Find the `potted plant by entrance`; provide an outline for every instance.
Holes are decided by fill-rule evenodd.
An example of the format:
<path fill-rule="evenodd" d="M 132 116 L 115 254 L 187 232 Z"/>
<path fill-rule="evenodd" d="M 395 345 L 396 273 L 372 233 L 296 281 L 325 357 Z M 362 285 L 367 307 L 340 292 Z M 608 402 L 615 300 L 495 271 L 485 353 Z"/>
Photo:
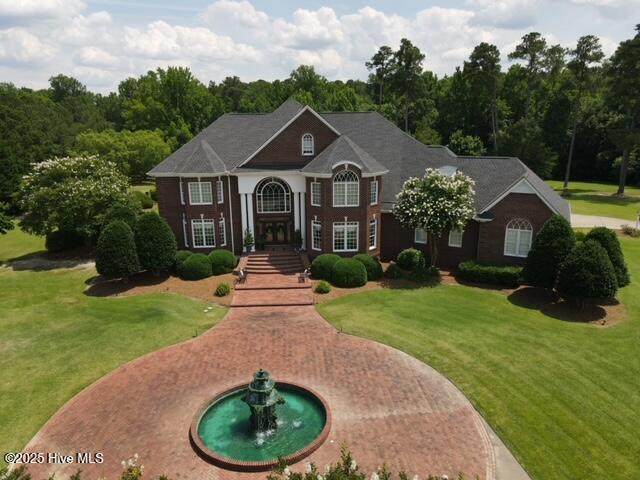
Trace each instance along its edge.
<path fill-rule="evenodd" d="M 250 252 L 254 244 L 254 237 L 250 229 L 248 228 L 244 231 L 244 235 L 243 244 L 247 253 Z"/>

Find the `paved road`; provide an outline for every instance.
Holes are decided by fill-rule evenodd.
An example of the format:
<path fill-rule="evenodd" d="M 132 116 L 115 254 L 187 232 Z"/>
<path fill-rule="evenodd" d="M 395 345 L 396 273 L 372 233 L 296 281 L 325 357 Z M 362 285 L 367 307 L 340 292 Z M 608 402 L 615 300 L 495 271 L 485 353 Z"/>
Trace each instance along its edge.
<path fill-rule="evenodd" d="M 635 226 L 635 222 L 631 220 L 611 217 L 597 216 L 588 215 L 572 214 L 571 219 L 572 226 L 575 228 L 590 228 L 602 226 L 614 229 L 621 229 L 621 225 L 628 225 Z"/>

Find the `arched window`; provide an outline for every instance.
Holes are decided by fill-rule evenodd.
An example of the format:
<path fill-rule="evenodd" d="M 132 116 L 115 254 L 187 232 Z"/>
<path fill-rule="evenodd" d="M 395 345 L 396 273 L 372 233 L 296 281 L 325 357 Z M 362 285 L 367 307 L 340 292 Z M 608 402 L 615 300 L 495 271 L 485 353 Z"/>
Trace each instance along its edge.
<path fill-rule="evenodd" d="M 279 179 L 274 177 L 263 179 L 257 188 L 257 209 L 258 213 L 287 213 L 291 211 L 290 189 L 286 183 Z"/>
<path fill-rule="evenodd" d="M 510 221 L 506 227 L 505 237 L 504 254 L 508 256 L 522 257 L 526 257 L 531 247 L 532 242 L 533 230 L 531 223 L 527 220 L 522 218 L 515 218 Z"/>
<path fill-rule="evenodd" d="M 309 133 L 307 133 L 302 136 L 302 155 L 314 155 L 314 140 L 313 136 Z"/>
<path fill-rule="evenodd" d="M 359 179 L 356 173 L 350 170 L 342 170 L 334 176 L 333 183 L 333 207 L 355 207 L 359 206 Z"/>

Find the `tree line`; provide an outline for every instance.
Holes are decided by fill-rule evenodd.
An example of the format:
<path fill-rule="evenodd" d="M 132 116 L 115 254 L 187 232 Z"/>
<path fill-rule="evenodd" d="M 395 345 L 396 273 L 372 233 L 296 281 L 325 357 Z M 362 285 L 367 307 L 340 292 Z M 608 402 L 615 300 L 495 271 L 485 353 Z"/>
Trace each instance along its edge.
<path fill-rule="evenodd" d="M 621 194 L 626 183 L 640 183 L 640 25 L 634 37 L 622 42 L 610 58 L 605 58 L 598 38 L 592 35 L 580 37 L 571 49 L 549 44 L 539 32 L 528 33 L 507 57 L 514 62 L 504 71 L 500 63 L 504 55 L 495 45 L 481 42 L 454 72 L 441 78 L 423 67 L 428 58 L 409 39 L 403 39 L 397 49 L 382 45 L 366 64 L 370 74 L 367 80 L 331 81 L 317 73 L 312 66 L 301 65 L 283 80 L 244 82 L 236 76 L 204 85 L 186 67 L 161 68 L 120 82 L 117 91 L 106 95 L 90 92 L 78 79 L 61 74 L 50 78 L 47 89 L 35 90 L 0 83 L 0 201 L 16 210 L 15 194 L 22 177 L 31 171 L 32 165 L 55 156 L 84 154 L 105 156 L 134 181 L 143 180 L 145 172 L 225 112 L 271 112 L 290 96 L 320 111 L 362 111 L 375 110 L 424 143 L 447 145 L 460 155 L 511 155 L 520 157 L 532 170 L 544 177 L 588 180 L 619 181 Z"/>

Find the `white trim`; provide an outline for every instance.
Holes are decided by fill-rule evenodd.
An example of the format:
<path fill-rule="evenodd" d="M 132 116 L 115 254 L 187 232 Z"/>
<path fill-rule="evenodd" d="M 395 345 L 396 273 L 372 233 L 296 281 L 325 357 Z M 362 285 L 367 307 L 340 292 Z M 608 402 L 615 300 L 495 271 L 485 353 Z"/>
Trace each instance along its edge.
<path fill-rule="evenodd" d="M 512 218 L 507 224 L 505 228 L 504 242 L 503 247 L 503 255 L 505 256 L 521 258 L 527 258 L 530 249 L 533 243 L 533 227 L 531 223 L 528 219 L 524 218 Z M 530 232 L 529 244 L 529 248 L 526 253 L 522 255 L 517 253 L 519 249 L 520 244 L 521 232 L 526 231 Z M 507 253 L 507 236 L 510 231 L 516 232 L 516 253 Z M 526 221 L 531 228 L 529 229 L 521 229 L 509 228 L 509 226 L 514 220 L 519 220 Z"/>
<path fill-rule="evenodd" d="M 188 182 L 188 187 L 189 205 L 213 205 L 213 191 L 212 182 L 194 181 L 196 182 Z M 211 197 L 211 202 L 193 202 L 191 189 L 191 185 L 198 185 L 198 189 L 201 200 L 203 196 L 202 191 L 202 184 L 209 184 L 210 193 Z"/>
<path fill-rule="evenodd" d="M 369 247 L 369 250 L 374 250 L 377 248 L 378 226 L 378 220 L 377 218 L 373 218 L 373 219 L 369 221 L 367 236 L 368 243 Z M 373 238 L 374 242 L 372 246 L 370 243 L 371 239 L 371 225 L 374 224 L 374 233 Z"/>
<path fill-rule="evenodd" d="M 356 173 L 351 170 L 346 169 L 338 172 L 333 176 L 332 187 L 332 206 L 336 208 L 348 208 L 359 207 L 360 195 L 360 185 L 361 181 L 360 177 Z M 353 204 L 348 203 L 348 185 L 357 185 L 357 202 Z M 344 204 L 336 204 L 336 184 L 344 185 Z M 335 178 L 345 172 L 349 172 L 353 174 L 358 179 L 354 182 L 353 180 L 336 182 Z"/>
<path fill-rule="evenodd" d="M 217 233 L 217 227 L 215 219 L 207 219 L 202 218 L 198 219 L 191 219 L 191 228 L 192 236 L 193 248 L 215 248 L 216 245 L 215 240 Z M 202 226 L 202 234 L 204 245 L 196 245 L 195 236 L 195 224 L 199 222 Z M 213 225 L 213 244 L 207 244 L 206 241 L 205 227 L 205 223 Z"/>
<path fill-rule="evenodd" d="M 427 244 L 428 240 L 428 236 L 427 231 L 421 228 L 415 228 L 414 231 L 414 243 L 419 244 Z M 425 240 L 423 241 L 418 240 L 417 237 L 417 233 L 419 230 L 425 233 Z"/>
<path fill-rule="evenodd" d="M 332 173 L 322 173 L 304 172 L 300 171 L 301 175 L 308 178 L 331 178 L 335 175 Z M 361 178 L 370 178 L 380 176 L 387 174 L 389 170 L 384 171 L 371 173 L 361 173 Z"/>
<path fill-rule="evenodd" d="M 336 163 L 331 166 L 332 170 L 344 165 L 349 165 L 354 166 L 360 170 L 364 168 L 359 164 L 352 161 L 344 160 Z M 347 169 L 346 166 L 345 169 Z"/>
<path fill-rule="evenodd" d="M 333 233 L 332 240 L 332 251 L 337 252 L 357 252 L 359 249 L 359 222 L 355 221 L 348 221 L 346 220 L 342 222 L 334 222 L 332 232 Z M 335 249 L 336 227 L 340 228 L 344 228 L 344 236 L 343 247 L 346 247 L 347 243 L 347 226 L 351 227 L 355 226 L 356 234 L 356 247 L 353 249 L 344 248 L 340 249 Z"/>
<path fill-rule="evenodd" d="M 302 156 L 313 156 L 315 153 L 315 141 L 314 137 L 311 133 L 307 132 L 302 135 L 301 140 L 301 152 Z M 305 152 L 304 143 L 305 139 L 308 135 L 311 139 L 311 147 L 310 152 Z"/>
<path fill-rule="evenodd" d="M 216 190 L 217 204 L 223 204 L 224 202 L 224 185 L 223 181 L 220 179 L 216 181 Z"/>
<path fill-rule="evenodd" d="M 187 222 L 185 213 L 182 214 L 183 235 L 183 236 L 185 248 L 189 248 L 188 236 L 187 231 Z"/>
<path fill-rule="evenodd" d="M 306 233 L 307 235 L 306 222 L 306 201 L 305 192 L 299 192 L 300 196 L 300 218 L 301 226 L 302 246 L 303 250 L 307 245 L 307 238 Z"/>
<path fill-rule="evenodd" d="M 314 115 L 331 130 L 338 136 L 341 134 L 337 130 L 316 112 L 312 108 L 308 106 L 305 106 L 295 115 L 278 130 L 268 139 L 253 153 L 245 160 L 239 164 L 236 168 L 240 167 L 246 164 L 268 145 L 274 139 L 306 111 L 310 111 Z"/>
<path fill-rule="evenodd" d="M 452 229 L 449 231 L 448 242 L 448 246 L 451 247 L 456 248 L 460 248 L 462 247 L 464 231 L 460 229 Z M 451 238 L 453 232 L 459 232 L 460 234 L 459 243 L 452 243 L 452 236 Z"/>
<path fill-rule="evenodd" d="M 181 205 L 185 205 L 183 189 L 183 183 L 181 179 L 178 180 L 179 186 L 180 199 Z"/>
<path fill-rule="evenodd" d="M 504 192 L 499 196 L 491 203 L 478 213 L 482 213 L 488 211 L 496 205 L 516 189 L 522 188 L 521 184 L 525 183 L 527 187 L 531 189 L 546 206 L 552 211 L 558 214 L 563 215 L 557 209 L 553 207 L 535 187 L 527 180 L 526 176 L 523 176 L 517 181 L 513 184 Z"/>
<path fill-rule="evenodd" d="M 311 246 L 312 250 L 317 251 L 322 251 L 322 223 L 316 220 L 312 220 L 311 223 Z M 320 246 L 316 247 L 315 243 L 314 228 L 316 225 L 320 227 Z"/>
<path fill-rule="evenodd" d="M 227 175 L 227 187 L 229 199 L 229 209 L 230 221 L 231 241 L 231 245 L 232 251 L 235 255 L 235 245 L 234 234 L 233 211 L 233 206 L 231 200 L 231 188 L 230 177 L 231 176 Z"/>
<path fill-rule="evenodd" d="M 370 205 L 377 205 L 379 201 L 379 184 L 378 180 L 373 179 L 370 183 L 370 193 L 369 197 Z M 371 196 L 372 198 L 373 191 L 373 187 L 375 184 L 375 201 L 372 201 Z"/>
<path fill-rule="evenodd" d="M 315 206 L 320 207 L 322 203 L 322 191 L 321 187 L 322 185 L 321 183 L 316 181 L 312 181 L 311 183 L 310 181 L 310 198 L 311 206 Z M 314 184 L 319 190 L 319 195 L 320 199 L 319 203 L 314 203 Z"/>

